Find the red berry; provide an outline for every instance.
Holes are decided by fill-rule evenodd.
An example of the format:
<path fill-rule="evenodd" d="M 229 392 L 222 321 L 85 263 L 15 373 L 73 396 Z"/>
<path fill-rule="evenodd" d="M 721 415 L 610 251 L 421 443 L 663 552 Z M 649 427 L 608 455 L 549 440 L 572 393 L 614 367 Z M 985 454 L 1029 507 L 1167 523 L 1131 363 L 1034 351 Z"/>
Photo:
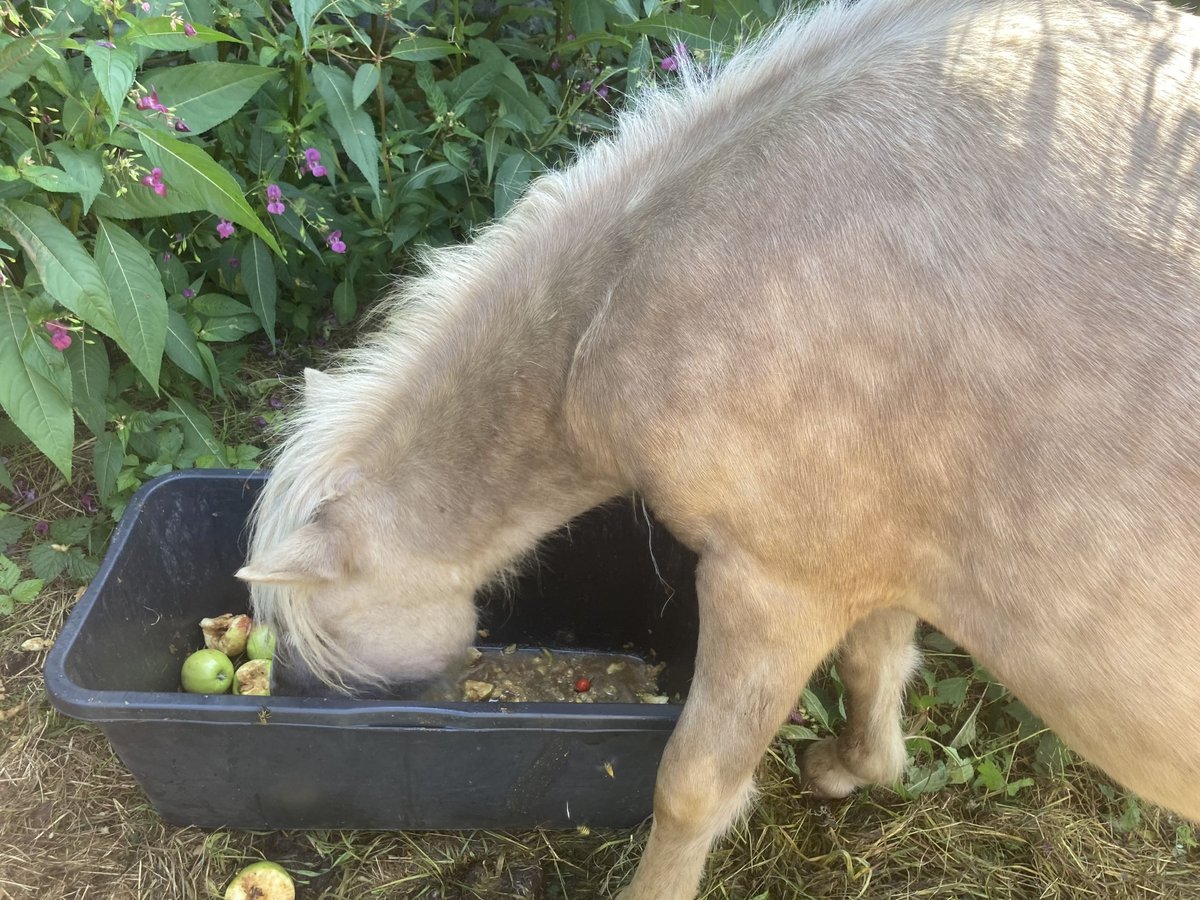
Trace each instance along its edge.
<path fill-rule="evenodd" d="M 590 690 L 591 684 L 590 679 L 584 677 L 580 677 L 575 681 L 574 686 L 575 692 L 584 693 Z"/>

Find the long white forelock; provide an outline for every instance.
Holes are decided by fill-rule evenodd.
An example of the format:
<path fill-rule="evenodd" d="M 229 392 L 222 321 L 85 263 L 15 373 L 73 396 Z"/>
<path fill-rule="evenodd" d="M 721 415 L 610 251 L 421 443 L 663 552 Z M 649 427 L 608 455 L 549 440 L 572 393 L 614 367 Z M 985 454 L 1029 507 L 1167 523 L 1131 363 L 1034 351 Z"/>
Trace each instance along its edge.
<path fill-rule="evenodd" d="M 774 114 L 766 99 L 783 104 L 794 103 L 797 96 L 818 95 L 852 78 L 867 60 L 906 39 L 916 41 L 961 13 L 981 6 L 971 0 L 834 0 L 823 5 L 782 15 L 759 36 L 727 59 L 709 58 L 704 66 L 688 55 L 681 58 L 676 79 L 643 88 L 616 117 L 613 131 L 582 150 L 569 167 L 535 179 L 507 216 L 480 229 L 467 244 L 419 252 L 422 274 L 399 282 L 368 318 L 379 325 L 358 347 L 338 355 L 319 389 L 310 390 L 290 407 L 280 444 L 263 460 L 273 473 L 253 509 L 249 527 L 249 560 L 261 560 L 312 518 L 320 503 L 334 494 L 355 453 L 370 445 L 366 438 L 386 417 L 380 413 L 401 397 L 420 350 L 438 338 L 454 315 L 490 284 L 515 284 L 538 264 L 520 250 L 548 229 L 591 228 L 586 209 L 566 208 L 567 202 L 606 196 L 602 186 L 650 159 L 659 164 L 646 173 L 676 171 L 713 150 L 701 137 L 722 134 L 722 140 L 738 140 L 737 127 L 752 124 Z M 345 677 L 369 683 L 376 679 L 342 648 L 331 644 L 316 625 L 307 592 L 280 585 L 252 584 L 254 613 L 284 637 L 292 652 L 322 680 L 337 686 Z M 625 181 L 629 203 L 652 192 L 655 185 Z M 714 117 L 733 130 L 714 129 Z M 985 0 L 984 5 L 1001 5 L 1009 0 Z M 606 204 L 609 216 L 621 214 Z"/>

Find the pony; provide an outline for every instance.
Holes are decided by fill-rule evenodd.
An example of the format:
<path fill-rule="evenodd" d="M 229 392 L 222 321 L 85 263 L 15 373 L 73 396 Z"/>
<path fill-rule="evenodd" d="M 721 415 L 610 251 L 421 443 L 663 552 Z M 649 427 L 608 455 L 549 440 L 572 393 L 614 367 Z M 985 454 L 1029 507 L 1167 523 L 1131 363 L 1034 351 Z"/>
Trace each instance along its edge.
<path fill-rule="evenodd" d="M 699 632 L 694 680 L 657 772 L 650 837 L 623 900 L 687 900 L 697 895 L 710 845 L 751 803 L 754 769 L 813 672 L 835 654 L 846 691 L 846 728 L 806 751 L 803 770 L 814 794 L 833 798 L 898 777 L 906 760 L 901 701 L 915 663 L 914 626 L 923 619 L 968 650 L 1080 754 L 1129 790 L 1186 818 L 1200 819 L 1200 90 L 1197 20 L 1154 0 L 837 0 L 785 15 L 725 60 L 681 60 L 679 78 L 634 97 L 608 134 L 533 182 L 510 212 L 459 245 L 426 252 L 420 274 L 396 283 L 371 330 L 326 372 L 311 371 L 254 513 L 245 567 L 255 614 L 279 631 L 296 679 L 348 691 L 427 680 L 460 663 L 476 629 L 475 591 L 510 572 L 546 534 L 607 499 L 635 493 L 698 559 Z"/>

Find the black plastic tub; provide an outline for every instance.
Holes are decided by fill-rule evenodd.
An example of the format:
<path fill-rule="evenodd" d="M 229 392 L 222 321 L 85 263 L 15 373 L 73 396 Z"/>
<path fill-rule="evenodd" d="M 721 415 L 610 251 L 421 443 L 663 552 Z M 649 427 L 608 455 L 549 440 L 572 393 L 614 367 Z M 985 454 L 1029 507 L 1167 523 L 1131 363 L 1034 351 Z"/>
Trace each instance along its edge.
<path fill-rule="evenodd" d="M 167 474 L 145 485 L 128 506 L 97 576 L 74 609 L 46 661 L 46 690 L 58 711 L 100 727 L 163 819 L 175 824 L 246 829 L 307 828 L 434 829 L 635 825 L 650 814 L 656 768 L 681 706 L 607 703 L 423 703 L 344 699 L 191 695 L 178 692 L 179 670 L 185 656 L 202 645 L 197 622 L 204 616 L 247 609 L 247 589 L 232 576 L 244 559 L 246 517 L 267 476 L 263 473 L 207 470 Z M 519 582 L 512 604 L 481 595 L 482 624 L 494 642 L 632 653 L 666 663 L 660 687 L 685 696 L 694 661 L 697 631 L 693 557 L 634 501 L 621 501 L 590 512 L 540 547 L 540 565 Z"/>

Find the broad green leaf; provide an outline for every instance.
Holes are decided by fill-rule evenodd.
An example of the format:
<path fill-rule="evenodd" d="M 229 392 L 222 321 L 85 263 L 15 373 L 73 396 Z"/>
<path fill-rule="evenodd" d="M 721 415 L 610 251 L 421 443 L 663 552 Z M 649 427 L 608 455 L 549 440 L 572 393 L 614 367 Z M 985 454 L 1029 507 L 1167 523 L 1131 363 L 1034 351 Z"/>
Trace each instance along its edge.
<path fill-rule="evenodd" d="M 29 354 L 22 353 L 22 342 L 41 339 L 29 334 L 28 322 L 18 293 L 13 290 L 0 290 L 0 373 L 0 405 L 12 421 L 64 475 L 69 480 L 71 476 L 74 422 L 69 399 L 65 397 L 50 375 L 40 370 Z"/>
<path fill-rule="evenodd" d="M 816 694 L 807 687 L 802 694 L 801 703 L 809 715 L 820 724 L 825 731 L 831 731 L 831 722 L 829 714 L 824 704 Z"/>
<path fill-rule="evenodd" d="M 970 744 L 976 739 L 977 733 L 976 723 L 978 714 L 985 700 L 981 698 L 951 741 L 949 746 L 956 749 Z"/>
<path fill-rule="evenodd" d="M 571 21 L 577 34 L 586 34 L 604 31 L 605 25 L 606 7 L 610 5 L 611 0 L 573 0 L 571 7 Z"/>
<path fill-rule="evenodd" d="M 339 323 L 344 325 L 352 320 L 357 310 L 357 299 L 353 282 L 348 279 L 339 283 L 334 292 L 333 299 L 333 309 Z"/>
<path fill-rule="evenodd" d="M 177 190 L 170 190 L 166 197 L 160 197 L 149 188 L 139 184 L 130 185 L 122 195 L 117 198 L 115 186 L 110 181 L 95 200 L 92 212 L 97 215 L 112 219 L 158 219 L 168 215 L 206 210 L 208 204 L 204 197 Z"/>
<path fill-rule="evenodd" d="M 95 576 L 98 569 L 97 563 L 85 557 L 80 547 L 72 547 L 66 555 L 66 571 L 71 578 L 80 581 L 88 581 Z"/>
<path fill-rule="evenodd" d="M 6 616 L 11 614 L 15 610 L 13 598 L 0 592 L 0 616 Z"/>
<path fill-rule="evenodd" d="M 96 264 L 67 228 L 45 209 L 19 200 L 0 201 L 0 228 L 7 230 L 16 238 L 37 270 L 45 288 L 52 297 L 89 325 L 116 338 L 116 320 L 107 287 Z"/>
<path fill-rule="evenodd" d="M 516 85 L 507 79 L 496 79 L 491 86 L 491 95 L 502 101 L 502 113 L 516 114 L 524 125 L 524 130 L 535 133 L 543 130 L 551 116 L 550 112 L 541 99 L 530 93 L 525 85 Z"/>
<path fill-rule="evenodd" d="M 101 154 L 95 150 L 77 150 L 61 140 L 49 145 L 62 167 L 74 180 L 78 185 L 84 213 L 88 212 L 103 186 L 103 169 Z"/>
<path fill-rule="evenodd" d="M 176 116 L 184 121 L 192 134 L 200 134 L 227 120 L 241 109 L 250 99 L 278 71 L 267 67 L 224 62 L 199 62 L 192 64 L 156 70 L 143 76 L 148 84 L 157 91 L 160 101 L 172 109 Z"/>
<path fill-rule="evenodd" d="M 253 311 L 250 307 L 226 295 L 213 293 L 201 295 L 192 301 L 192 308 L 202 315 L 209 317 L 223 317 L 241 315 L 252 315 Z"/>
<path fill-rule="evenodd" d="M 415 68 L 416 81 L 424 93 L 430 109 L 436 115 L 444 115 L 449 109 L 445 93 L 437 82 L 431 66 L 427 63 L 419 63 Z M 478 71 L 483 74 L 494 75 L 494 68 L 480 64 L 471 68 L 468 72 Z M 457 80 L 461 80 L 468 75 L 465 71 Z"/>
<path fill-rule="evenodd" d="M 19 516 L 6 511 L 0 510 L 0 551 L 14 543 L 21 538 L 27 529 L 29 522 Z"/>
<path fill-rule="evenodd" d="M 517 150 L 506 157 L 498 168 L 495 184 L 495 216 L 500 217 L 517 201 L 533 174 L 537 164 L 536 160 L 524 151 Z"/>
<path fill-rule="evenodd" d="M 642 35 L 634 44 L 627 58 L 628 88 L 631 93 L 640 89 L 649 78 L 648 73 L 652 63 L 652 58 L 648 36 Z"/>
<path fill-rule="evenodd" d="M 179 367 L 193 377 L 202 382 L 207 378 L 204 364 L 198 352 L 195 336 L 187 322 L 179 312 L 172 309 L 168 311 L 165 345 L 166 355 Z"/>
<path fill-rule="evenodd" d="M 228 42 L 245 43 L 238 38 L 224 34 L 205 25 L 193 23 L 196 34 L 191 36 L 187 35 L 182 24 L 177 20 L 165 16 L 136 21 L 131 24 L 125 39 L 133 44 L 157 50 L 184 51 L 196 49 L 206 44 L 223 41 Z"/>
<path fill-rule="evenodd" d="M 613 0 L 613 5 L 616 10 L 631 20 L 638 20 L 640 16 L 633 4 L 632 0 Z"/>
<path fill-rule="evenodd" d="M 208 373 L 209 381 L 214 392 L 218 396 L 222 396 L 223 392 L 221 386 L 221 373 L 217 365 L 215 357 L 210 346 L 205 343 L 197 343 L 197 349 L 198 353 Z"/>
<path fill-rule="evenodd" d="M 937 682 L 936 695 L 938 703 L 957 707 L 964 703 L 969 683 L 965 677 L 950 677 Z"/>
<path fill-rule="evenodd" d="M 29 550 L 27 560 L 36 577 L 44 581 L 50 581 L 58 577 L 67 568 L 68 560 L 66 552 L 57 550 L 49 543 L 41 543 L 35 545 Z"/>
<path fill-rule="evenodd" d="M 68 173 L 63 170 L 52 166 L 38 165 L 29 165 L 20 167 L 21 176 L 27 181 L 47 191 L 57 193 L 79 193 L 84 187 Z"/>
<path fill-rule="evenodd" d="M 265 245 L 256 237 L 252 237 L 244 252 L 242 270 L 242 278 L 254 313 L 258 318 L 270 342 L 274 346 L 277 293 L 277 285 L 273 261 Z M 337 295 L 335 290 L 334 303 L 336 312 Z"/>
<path fill-rule="evenodd" d="M 818 736 L 812 729 L 805 726 L 790 724 L 782 725 L 777 735 L 785 740 L 794 741 L 798 741 L 803 740 L 808 741 L 817 740 Z"/>
<path fill-rule="evenodd" d="M 240 315 L 208 319 L 198 336 L 202 341 L 215 342 L 225 342 L 234 341 L 258 330 L 261 325 L 256 315 Z"/>
<path fill-rule="evenodd" d="M 489 127 L 484 137 L 485 152 L 488 182 L 492 180 L 496 160 L 500 150 L 507 142 L 511 134 L 511 130 L 493 125 Z"/>
<path fill-rule="evenodd" d="M 40 579 L 30 579 L 17 583 L 11 592 L 11 596 L 17 603 L 24 604 L 32 602 L 38 595 L 44 586 L 44 582 Z"/>
<path fill-rule="evenodd" d="M 347 154 L 369 183 L 376 197 L 379 198 L 379 146 L 371 117 L 364 110 L 354 108 L 352 85 L 348 76 L 341 70 L 319 63 L 313 63 L 313 76 L 317 91 L 325 102 L 330 119 Z"/>
<path fill-rule="evenodd" d="M 72 397 L 72 386 L 70 370 L 64 357 L 64 353 L 54 348 L 43 329 L 41 333 L 34 333 L 23 341 L 21 347 L 22 356 L 29 367 L 43 375 L 70 405 Z M 28 309 L 25 316 L 29 318 Z"/>
<path fill-rule="evenodd" d="M 96 334 L 75 335 L 72 345 L 63 353 L 70 368 L 73 388 L 72 401 L 81 420 L 95 436 L 99 436 L 103 431 L 107 416 L 106 398 L 110 374 L 110 365 L 102 339 Z"/>
<path fill-rule="evenodd" d="M 181 416 L 181 425 L 183 430 L 185 446 L 192 450 L 209 453 L 221 457 L 224 448 L 215 438 L 211 421 L 206 415 L 189 402 L 181 398 L 173 397 L 169 401 L 170 407 Z"/>
<path fill-rule="evenodd" d="M 671 45 L 681 40 L 690 50 L 720 50 L 726 42 L 732 29 L 728 22 L 720 22 L 710 17 L 687 13 L 676 13 L 656 15 L 633 23 L 616 25 L 615 29 L 645 35 Z"/>
<path fill-rule="evenodd" d="M 1004 790 L 1006 783 L 1006 777 L 992 757 L 988 757 L 980 761 L 976 767 L 976 786 L 981 786 L 990 792 L 998 792 Z"/>
<path fill-rule="evenodd" d="M 302 38 L 303 49 L 307 52 L 309 48 L 311 29 L 314 22 L 323 5 L 323 0 L 291 0 L 291 6 L 292 16 L 298 27 Z"/>
<path fill-rule="evenodd" d="M 118 226 L 99 218 L 96 240 L 96 260 L 110 291 L 118 324 L 117 342 L 156 392 L 165 339 L 167 306 L 162 281 L 149 253 L 141 243 Z"/>
<path fill-rule="evenodd" d="M 132 86 L 137 65 L 137 58 L 130 52 L 120 47 L 110 48 L 95 42 L 89 42 L 85 48 L 84 52 L 92 62 L 92 69 L 107 106 L 107 118 L 110 128 L 115 129 L 128 93 Z"/>
<path fill-rule="evenodd" d="M 81 544 L 86 540 L 92 525 L 91 520 L 85 517 L 77 516 L 56 520 L 50 526 L 50 536 L 53 541 L 62 544 Z"/>
<path fill-rule="evenodd" d="M 261 237 L 275 253 L 282 255 L 278 244 L 246 201 L 244 190 L 227 171 L 196 145 L 178 140 L 163 132 L 139 124 L 134 125 L 139 134 L 142 146 L 152 165 L 163 168 L 163 181 L 170 191 L 177 190 L 201 200 L 209 211 L 243 226 Z"/>
<path fill-rule="evenodd" d="M 8 592 L 16 585 L 20 577 L 20 570 L 16 563 L 4 555 L 0 555 L 0 591 Z"/>
<path fill-rule="evenodd" d="M 42 64 L 49 57 L 42 38 L 38 36 L 27 35 L 18 38 L 0 48 L 0 96 L 10 96 L 15 89 L 28 81 Z"/>
<path fill-rule="evenodd" d="M 105 432 L 97 436 L 93 452 L 94 474 L 100 501 L 107 504 L 116 487 L 116 483 L 124 462 L 124 448 L 119 438 L 111 432 Z"/>
<path fill-rule="evenodd" d="M 415 35 L 407 35 L 398 41 L 389 56 L 398 59 L 413 62 L 420 62 L 437 60 L 452 55 L 460 55 L 463 51 L 454 44 L 443 40 Z"/>
<path fill-rule="evenodd" d="M 0 485 L 11 491 L 15 490 L 11 475 L 3 461 L 0 459 Z"/>
<path fill-rule="evenodd" d="M 373 63 L 364 63 L 356 70 L 352 88 L 352 101 L 355 108 L 361 107 L 368 97 L 374 92 L 380 81 L 380 69 Z"/>

